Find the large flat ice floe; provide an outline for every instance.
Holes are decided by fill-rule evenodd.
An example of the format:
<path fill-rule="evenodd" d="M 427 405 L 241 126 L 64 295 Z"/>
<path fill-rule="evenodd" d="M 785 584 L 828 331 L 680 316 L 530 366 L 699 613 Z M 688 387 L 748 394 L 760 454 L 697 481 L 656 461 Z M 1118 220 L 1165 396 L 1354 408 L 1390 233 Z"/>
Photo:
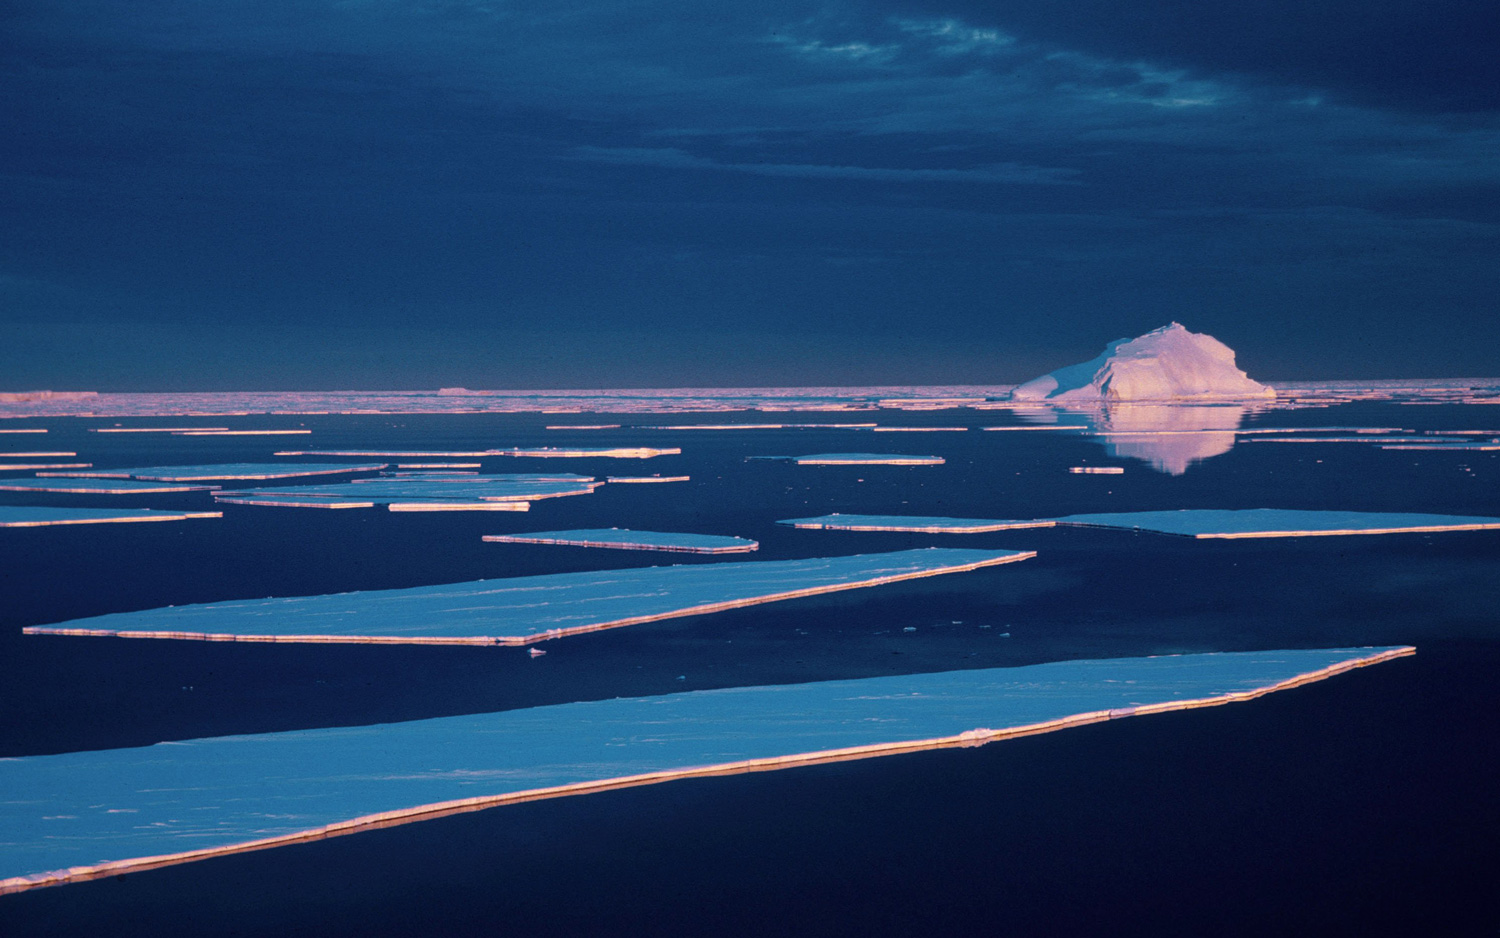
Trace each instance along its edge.
<path fill-rule="evenodd" d="M 1247 509 L 1243 510 L 1180 510 L 1070 515 L 1053 519 L 1060 525 L 1119 528 L 1193 537 L 1223 539 L 1467 531 L 1500 529 L 1500 518 L 1433 514 L 1275 509 Z"/>
<path fill-rule="evenodd" d="M 1050 520 L 1009 520 L 942 517 L 850 514 L 833 513 L 825 516 L 782 520 L 777 523 L 803 529 L 872 532 L 877 531 L 919 533 L 982 533 L 1005 530 L 1055 526 L 1055 522 Z"/>
<path fill-rule="evenodd" d="M 318 596 L 232 601 L 114 614 L 24 629 L 27 634 L 75 635 L 235 641 L 521 645 L 591 631 L 981 568 L 1028 559 L 1036 552 L 929 548 L 886 553 L 796 560 L 657 567 L 558 574 Z"/>
<path fill-rule="evenodd" d="M 280 846 L 501 805 L 696 777 L 874 757 L 928 749 L 969 746 L 1133 716 L 1242 701 L 1412 653 L 1410 646 L 1228 653 L 1060 662 L 1028 666 L 692 692 L 653 697 L 615 699 L 381 725 L 198 739 L 146 747 L 0 759 L 0 893 L 79 881 L 238 852 Z"/>
<path fill-rule="evenodd" d="M 1252 380 L 1235 366 L 1235 352 L 1209 335 L 1192 333 L 1175 322 L 1134 339 L 1121 339 L 1109 344 L 1097 359 L 1063 368 L 1018 386 L 1011 396 L 1016 400 L 1052 400 L 1061 402 L 1108 401 L 1165 401 L 1219 399 L 1242 400 L 1275 397 L 1273 389 Z"/>
<path fill-rule="evenodd" d="M 0 527 L 33 527 L 81 524 L 173 521 L 223 517 L 221 512 L 187 512 L 151 509 L 127 508 L 121 509 L 14 506 L 0 506 Z"/>
<path fill-rule="evenodd" d="M 180 482 L 199 481 L 263 480 L 369 472 L 385 468 L 385 464 L 343 464 L 239 463 L 232 464 L 138 467 L 130 468 L 95 469 L 85 472 L 54 472 L 37 474 L 50 477 L 134 479 L 148 481 Z"/>
<path fill-rule="evenodd" d="M 731 536 L 630 530 L 617 528 L 583 529 L 483 536 L 483 541 L 496 543 L 552 545 L 637 550 L 671 551 L 705 554 L 745 553 L 758 549 L 759 543 L 753 540 Z"/>
<path fill-rule="evenodd" d="M 220 486 L 212 484 L 157 482 L 130 479 L 64 478 L 38 478 L 34 479 L 5 479 L 0 482 L 0 491 L 19 491 L 49 493 L 116 495 L 190 492 L 216 490 Z"/>

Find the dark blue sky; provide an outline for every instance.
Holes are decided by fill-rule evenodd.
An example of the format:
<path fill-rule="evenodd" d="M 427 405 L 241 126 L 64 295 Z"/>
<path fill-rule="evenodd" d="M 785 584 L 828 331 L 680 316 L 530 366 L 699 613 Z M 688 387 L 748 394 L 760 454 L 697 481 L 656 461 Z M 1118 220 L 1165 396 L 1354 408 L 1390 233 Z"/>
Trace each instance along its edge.
<path fill-rule="evenodd" d="M 1089 0 L 801 2 L 288 0 L 242 3 L 11 0 L 0 16 L 0 386 L 136 390 L 296 388 L 552 387 L 1021 381 L 1173 320 L 1224 339 L 1258 379 L 1500 375 L 1500 8 L 1491 1 Z"/>

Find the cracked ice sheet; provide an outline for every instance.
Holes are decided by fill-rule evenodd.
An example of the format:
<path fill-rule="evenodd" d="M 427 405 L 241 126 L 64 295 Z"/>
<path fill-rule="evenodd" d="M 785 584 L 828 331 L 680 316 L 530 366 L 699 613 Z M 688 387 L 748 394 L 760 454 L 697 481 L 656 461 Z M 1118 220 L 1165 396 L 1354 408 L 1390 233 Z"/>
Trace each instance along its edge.
<path fill-rule="evenodd" d="M 1411 513 L 1266 509 L 1242 510 L 1182 510 L 1070 515 L 1054 519 L 1056 524 L 1131 529 L 1199 538 L 1249 538 L 1433 532 L 1500 529 L 1500 518 Z"/>
<path fill-rule="evenodd" d="M 376 471 L 385 468 L 385 464 L 342 464 L 239 463 L 229 464 L 139 467 L 130 468 L 98 469 L 82 472 L 38 473 L 51 477 L 92 478 L 130 478 L 148 481 L 203 481 L 276 479 Z"/>
<path fill-rule="evenodd" d="M 0 832 L 0 894 L 169 863 L 420 819 L 453 811 L 686 777 L 796 765 L 990 741 L 1141 714 L 1239 701 L 1412 653 L 1411 647 L 1246 652 L 1059 662 L 1027 666 L 704 691 L 576 703 L 400 723 L 199 739 L 146 747 L 0 759 Z"/>
<path fill-rule="evenodd" d="M 783 520 L 776 522 L 801 529 L 925 533 L 984 533 L 993 531 L 1054 526 L 1055 522 L 1048 520 L 1013 520 L 956 518 L 932 516 L 867 515 L 834 513 L 824 516 Z"/>
<path fill-rule="evenodd" d="M 78 524 L 173 521 L 222 517 L 222 512 L 185 512 L 150 509 L 116 509 L 0 506 L 0 527 L 33 527 Z"/>
<path fill-rule="evenodd" d="M 758 549 L 758 541 L 730 536 L 644 531 L 609 528 L 605 529 L 584 529 L 483 536 L 485 542 L 520 544 L 536 544 L 638 550 L 672 551 L 707 554 L 742 553 Z"/>
<path fill-rule="evenodd" d="M 657 567 L 556 574 L 331 595 L 221 602 L 114 614 L 24 629 L 25 633 L 223 640 L 518 645 L 590 631 L 934 575 L 954 573 L 1027 559 L 1036 552 L 929 548 L 886 553 L 796 560 Z"/>

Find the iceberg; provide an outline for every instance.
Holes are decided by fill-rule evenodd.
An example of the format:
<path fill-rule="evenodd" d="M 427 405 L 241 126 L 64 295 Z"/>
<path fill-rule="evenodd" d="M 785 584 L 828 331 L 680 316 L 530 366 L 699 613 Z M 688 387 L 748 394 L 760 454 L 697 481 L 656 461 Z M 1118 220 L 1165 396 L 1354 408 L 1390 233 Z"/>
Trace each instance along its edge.
<path fill-rule="evenodd" d="M 100 523 L 153 522 L 223 517 L 221 512 L 186 512 L 151 509 L 115 509 L 0 506 L 0 527 L 32 527 Z"/>
<path fill-rule="evenodd" d="M 1270 651 L 1056 662 L 1036 665 L 713 690 L 572 703 L 396 723 L 173 741 L 139 747 L 0 759 L 0 895 L 241 852 L 269 848 L 509 804 L 712 775 L 761 771 L 943 748 L 972 747 L 1013 738 L 1143 715 L 1243 701 L 1414 653 L 1410 646 Z"/>
<path fill-rule="evenodd" d="M 481 539 L 486 542 L 520 544 L 536 544 L 638 550 L 672 551 L 705 554 L 743 553 L 757 550 L 760 544 L 753 540 L 730 536 L 642 531 L 614 528 L 535 532 L 503 535 L 486 535 Z"/>
<path fill-rule="evenodd" d="M 597 630 L 971 570 L 1029 559 L 1036 552 L 928 548 L 887 553 L 781 561 L 744 562 L 567 573 L 317 596 L 229 601 L 105 615 L 52 626 L 29 626 L 25 634 L 233 641 L 520 645 Z"/>
<path fill-rule="evenodd" d="M 1274 398 L 1274 390 L 1253 380 L 1235 366 L 1235 352 L 1211 336 L 1191 332 L 1175 322 L 1134 339 L 1123 339 L 1110 343 L 1101 355 L 1091 361 L 1063 368 L 1018 386 L 1011 395 L 1014 400 L 1044 400 L 1061 402 L 1239 400 Z"/>

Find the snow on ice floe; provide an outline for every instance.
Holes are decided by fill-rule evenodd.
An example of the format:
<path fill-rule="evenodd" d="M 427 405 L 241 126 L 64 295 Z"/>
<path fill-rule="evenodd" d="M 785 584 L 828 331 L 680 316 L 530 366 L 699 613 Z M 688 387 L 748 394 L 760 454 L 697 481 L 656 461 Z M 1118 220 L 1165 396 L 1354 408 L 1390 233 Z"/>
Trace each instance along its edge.
<path fill-rule="evenodd" d="M 388 510 L 397 512 L 457 510 L 524 511 L 528 502 L 542 499 L 589 494 L 602 484 L 588 477 L 560 480 L 537 477 L 508 478 L 477 475 L 433 478 L 416 476 L 372 478 L 336 484 L 246 489 L 215 493 L 216 501 L 233 504 L 279 507 L 328 507 L 357 508 L 385 505 Z M 320 500 L 337 504 L 319 504 Z"/>
<path fill-rule="evenodd" d="M 625 458 L 644 459 L 667 455 L 676 455 L 681 453 L 680 448 L 624 447 L 572 448 L 558 447 L 496 449 L 489 451 L 490 455 L 520 457 L 547 458 Z"/>
<path fill-rule="evenodd" d="M 1131 529 L 1198 538 L 1255 538 L 1493 530 L 1500 529 L 1500 518 L 1414 513 L 1271 509 L 1190 510 L 1081 514 L 1055 518 L 1056 524 Z"/>
<path fill-rule="evenodd" d="M 229 431 L 229 427 L 179 427 L 120 427 L 90 428 L 89 432 L 98 433 L 166 433 L 171 434 L 206 431 Z"/>
<path fill-rule="evenodd" d="M 847 514 L 834 513 L 824 516 L 782 520 L 776 523 L 803 529 L 859 531 L 864 532 L 951 533 L 982 533 L 1005 530 L 1054 526 L 1055 522 L 1048 520 L 1010 520 L 915 516 Z"/>
<path fill-rule="evenodd" d="M 35 527 L 61 525 L 104 523 L 159 522 L 223 517 L 221 512 L 186 512 L 151 509 L 120 509 L 0 506 L 0 527 Z"/>
<path fill-rule="evenodd" d="M 1108 466 L 1075 466 L 1068 469 L 1068 473 L 1075 474 L 1121 475 L 1125 472 L 1124 467 Z"/>
<path fill-rule="evenodd" d="M 139 747 L 0 759 L 0 831 L 0 893 L 92 879 L 162 865 L 370 830 L 460 811 L 690 777 L 755 771 L 986 743 L 1134 716 L 1239 702 L 1414 653 L 1410 646 L 1271 651 L 1091 660 L 772 686 L 755 686 L 573 703 L 396 723 L 186 740 Z"/>
<path fill-rule="evenodd" d="M 759 549 L 758 541 L 730 536 L 644 531 L 615 528 L 601 529 L 583 529 L 482 536 L 484 541 L 498 543 L 552 545 L 637 550 L 669 551 L 706 554 L 746 553 Z"/>
<path fill-rule="evenodd" d="M 6 479 L 0 482 L 0 491 L 19 491 L 51 493 L 115 495 L 191 492 L 216 490 L 221 486 L 209 484 L 158 482 L 129 479 L 102 479 L 84 478 L 74 479 L 52 478 Z"/>
<path fill-rule="evenodd" d="M 85 462 L 63 463 L 0 463 L 0 471 L 27 471 L 73 469 L 86 469 L 92 467 L 92 463 Z M 39 475 L 64 474 L 60 473 L 38 472 Z"/>
<path fill-rule="evenodd" d="M 183 436 L 271 436 L 294 435 L 307 435 L 313 431 L 306 429 L 208 429 L 192 429 L 172 431 L 172 435 Z"/>
<path fill-rule="evenodd" d="M 1136 338 L 1118 340 L 1107 345 L 1103 354 L 1088 362 L 1069 366 L 1020 385 L 1011 394 L 1014 400 L 1091 401 L 1158 401 L 1274 398 L 1275 391 L 1253 380 L 1235 366 L 1235 352 L 1209 335 L 1192 333 L 1176 322 Z"/>
<path fill-rule="evenodd" d="M 750 457 L 759 459 L 791 461 L 798 465 L 848 466 L 869 465 L 914 466 L 941 465 L 946 461 L 941 457 L 926 455 L 916 455 L 881 453 L 821 453 L 796 456 L 782 456 Z"/>
<path fill-rule="evenodd" d="M 655 475 L 647 476 L 606 476 L 607 483 L 642 484 L 678 482 L 685 482 L 690 481 L 690 476 L 686 475 L 669 476 Z"/>
<path fill-rule="evenodd" d="M 759 561 L 567 573 L 320 596 L 222 602 L 107 615 L 50 626 L 27 627 L 27 634 L 47 634 L 256 641 L 521 645 L 585 632 L 929 576 L 961 572 L 1033 558 L 1036 552 L 928 548 L 887 553 L 782 561 Z"/>
<path fill-rule="evenodd" d="M 241 463 L 233 464 L 139 467 L 129 468 L 95 469 L 85 472 L 51 472 L 37 474 L 49 477 L 122 479 L 173 482 L 208 481 L 262 480 L 369 472 L 383 469 L 386 464 L 338 464 Z"/>

